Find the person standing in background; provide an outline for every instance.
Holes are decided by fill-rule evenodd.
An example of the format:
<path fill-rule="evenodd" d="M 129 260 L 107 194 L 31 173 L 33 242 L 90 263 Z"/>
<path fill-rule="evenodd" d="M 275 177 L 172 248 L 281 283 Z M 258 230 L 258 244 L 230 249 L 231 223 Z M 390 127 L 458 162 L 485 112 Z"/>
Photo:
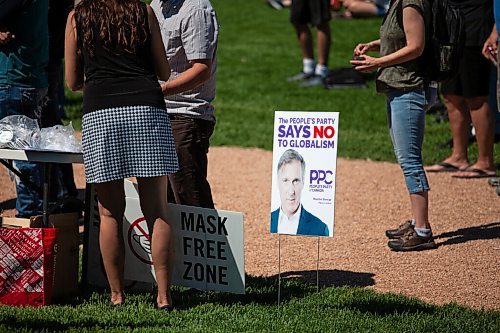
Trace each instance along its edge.
<path fill-rule="evenodd" d="M 390 239 L 388 243 L 389 248 L 394 251 L 416 251 L 436 248 L 428 216 L 428 194 L 430 187 L 423 166 L 422 149 L 425 127 L 425 108 L 433 97 L 428 92 L 426 78 L 420 73 L 424 73 L 420 59 L 425 47 L 425 28 L 430 21 L 430 8 L 427 0 L 392 0 L 390 8 L 380 28 L 380 39 L 357 45 L 354 50 L 354 57 L 351 63 L 358 71 L 371 71 L 378 70 L 376 84 L 377 92 L 385 94 L 387 99 L 387 118 L 395 155 L 402 170 L 409 195 L 413 218 L 402 224 L 398 228 L 386 231 L 386 236 Z M 367 55 L 367 52 L 380 50 L 380 57 L 376 58 Z"/>
<path fill-rule="evenodd" d="M 105 269 L 111 291 L 111 305 L 121 305 L 125 302 L 124 287 L 124 273 L 125 257 L 123 233 L 123 222 L 125 207 L 124 178 L 137 177 L 140 206 L 148 225 L 152 226 L 151 245 L 157 287 L 156 307 L 164 312 L 173 310 L 170 288 L 173 260 L 173 239 L 171 226 L 167 221 L 167 175 L 178 170 L 178 163 L 170 124 L 157 77 L 167 81 L 170 74 L 157 20 L 151 8 L 139 0 L 84 0 L 78 4 L 68 17 L 66 28 L 65 49 L 65 69 L 67 86 L 72 90 L 84 90 L 83 99 L 82 138 L 84 164 L 87 183 L 94 183 L 98 195 L 100 220 L 99 243 Z"/>
<path fill-rule="evenodd" d="M 328 64 L 331 41 L 331 35 L 329 23 L 331 17 L 330 0 L 292 0 L 290 20 L 296 31 L 302 55 L 303 68 L 301 72 L 293 76 L 288 78 L 288 81 L 303 81 L 300 86 L 315 86 L 323 84 L 329 73 Z M 313 48 L 313 38 L 309 25 L 314 26 L 317 30 L 317 64 L 315 60 Z"/>
<path fill-rule="evenodd" d="M 47 93 L 48 82 L 46 69 L 49 57 L 48 12 L 48 0 L 10 0 L 0 2 L 0 119 L 12 115 L 22 115 L 40 121 L 42 106 Z M 17 197 L 16 201 L 17 217 L 24 218 L 42 214 L 42 194 L 22 180 L 16 178 L 16 187 Z M 16 168 L 30 181 L 41 188 L 43 170 L 40 163 L 24 161 L 15 161 Z"/>
<path fill-rule="evenodd" d="M 168 60 L 171 67 L 171 75 L 169 81 L 161 83 L 172 127 L 180 168 L 177 173 L 169 175 L 169 197 L 171 201 L 178 204 L 210 208 L 214 208 L 214 204 L 210 185 L 207 178 L 209 141 L 214 129 L 216 120 L 213 102 L 216 90 L 217 48 L 219 27 L 215 12 L 209 0 L 153 0 L 151 4 L 159 22 Z"/>
<path fill-rule="evenodd" d="M 464 15 L 465 21 L 465 44 L 457 75 L 441 84 L 441 92 L 444 98 L 447 109 L 452 135 L 452 150 L 451 155 L 439 163 L 425 169 L 429 172 L 447 172 L 454 171 L 452 178 L 478 178 L 496 176 L 496 171 L 493 158 L 494 140 L 494 115 L 488 103 L 490 68 L 490 64 L 482 55 L 482 48 L 492 29 L 494 22 L 492 0 L 469 0 L 465 1 L 449 0 L 450 4 L 459 8 Z M 468 153 L 468 145 L 471 121 L 475 129 L 478 152 L 477 162 L 470 164 Z"/>

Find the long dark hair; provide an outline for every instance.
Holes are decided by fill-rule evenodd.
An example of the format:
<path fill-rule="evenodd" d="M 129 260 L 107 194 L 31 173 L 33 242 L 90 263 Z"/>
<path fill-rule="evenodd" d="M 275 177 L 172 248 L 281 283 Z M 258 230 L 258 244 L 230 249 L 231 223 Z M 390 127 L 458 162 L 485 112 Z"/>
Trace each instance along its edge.
<path fill-rule="evenodd" d="M 100 40 L 107 49 L 113 49 L 113 46 L 117 46 L 129 53 L 134 53 L 138 47 L 146 41 L 148 34 L 147 17 L 143 5 L 140 0 L 82 0 L 75 8 L 75 15 L 79 41 L 78 45 L 81 52 L 82 46 L 93 57 L 95 49 L 95 41 Z M 98 36 L 93 35 L 98 32 Z"/>

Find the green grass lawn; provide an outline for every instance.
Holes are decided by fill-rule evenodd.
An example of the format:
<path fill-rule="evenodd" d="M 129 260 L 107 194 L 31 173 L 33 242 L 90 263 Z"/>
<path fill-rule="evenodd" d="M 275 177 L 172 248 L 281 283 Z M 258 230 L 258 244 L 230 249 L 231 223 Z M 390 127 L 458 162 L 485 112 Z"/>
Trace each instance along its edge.
<path fill-rule="evenodd" d="M 125 306 L 116 310 L 109 306 L 107 293 L 93 293 L 76 298 L 64 305 L 53 305 L 42 308 L 13 308 L 0 306 L 0 332 L 43 332 L 63 331 L 84 332 L 165 332 L 334 332 L 429 332 L 452 333 L 461 332 L 496 333 L 500 331 L 500 312 L 475 311 L 453 304 L 439 307 L 427 304 L 415 299 L 392 294 L 382 294 L 360 288 L 342 287 L 328 287 L 316 292 L 316 287 L 293 279 L 285 280 L 282 286 L 282 304 L 277 306 L 277 287 L 276 278 L 257 278 L 247 277 L 247 292 L 245 296 L 211 292 L 196 292 L 186 289 L 174 288 L 174 298 L 179 308 L 168 315 L 152 308 L 152 296 L 148 294 L 129 295 Z"/>
<path fill-rule="evenodd" d="M 0 332 L 105 331 L 161 332 L 165 331 L 204 332 L 262 331 L 297 332 L 500 332 L 500 312 L 472 310 L 455 304 L 440 306 L 430 305 L 418 300 L 391 294 L 382 294 L 358 287 L 323 286 L 317 294 L 315 286 L 293 279 L 286 280 L 282 287 L 282 306 L 277 306 L 277 278 L 247 277 L 247 290 L 244 296 L 210 292 L 195 292 L 175 287 L 173 294 L 179 310 L 167 315 L 152 309 L 153 297 L 148 294 L 129 295 L 127 306 L 112 310 L 108 305 L 107 292 L 84 293 L 61 304 L 37 309 L 0 306 Z M 218 121 L 212 144 L 272 149 L 274 111 L 340 111 L 339 146 L 338 153 L 340 157 L 350 158 L 395 161 L 387 131 L 384 97 L 376 94 L 373 81 L 368 81 L 368 89 L 348 89 L 328 90 L 321 88 L 302 89 L 285 79 L 301 70 L 301 58 L 294 32 L 288 21 L 289 11 L 273 11 L 261 0 L 212 0 L 217 11 L 220 25 L 216 108 Z M 380 19 L 332 21 L 333 44 L 330 59 L 330 68 L 348 67 L 353 47 L 359 42 L 377 38 Z M 431 164 L 447 156 L 450 150 L 437 148 L 450 137 L 448 123 L 436 123 L 434 116 L 428 116 L 424 152 L 425 164 Z M 81 128 L 81 94 L 67 92 L 66 110 L 75 127 Z M 473 145 L 470 153 L 474 160 L 477 150 Z"/>

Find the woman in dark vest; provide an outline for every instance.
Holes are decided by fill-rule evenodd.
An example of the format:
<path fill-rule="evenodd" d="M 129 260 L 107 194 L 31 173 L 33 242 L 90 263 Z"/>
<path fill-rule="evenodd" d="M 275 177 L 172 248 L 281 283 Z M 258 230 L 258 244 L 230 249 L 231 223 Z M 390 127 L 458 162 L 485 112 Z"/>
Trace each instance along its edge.
<path fill-rule="evenodd" d="M 137 177 L 141 209 L 149 225 L 154 226 L 151 238 L 151 248 L 158 288 L 157 303 L 158 308 L 168 311 L 173 308 L 170 293 L 170 280 L 172 269 L 172 231 L 167 221 L 167 175 L 177 171 L 178 163 L 170 124 L 161 90 L 157 78 L 168 80 L 170 69 L 165 53 L 157 20 L 151 8 L 138 0 L 82 0 L 68 16 L 66 31 L 65 68 L 68 87 L 72 90 L 83 90 L 83 130 L 82 139 L 86 181 L 95 185 L 99 201 L 100 225 L 99 242 L 105 268 L 111 291 L 111 304 L 120 306 L 125 300 L 124 289 L 124 241 L 122 235 L 122 224 L 125 207 L 123 178 Z"/>

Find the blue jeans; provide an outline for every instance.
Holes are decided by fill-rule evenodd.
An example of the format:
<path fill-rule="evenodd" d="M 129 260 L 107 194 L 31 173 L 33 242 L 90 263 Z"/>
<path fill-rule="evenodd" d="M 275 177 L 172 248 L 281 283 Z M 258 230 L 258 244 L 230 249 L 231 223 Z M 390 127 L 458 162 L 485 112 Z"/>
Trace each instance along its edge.
<path fill-rule="evenodd" d="M 25 88 L 9 86 L 0 86 L 0 119 L 12 115 L 24 115 L 32 118 L 39 119 L 42 102 L 47 89 Z M 42 214 L 42 195 L 19 179 L 16 183 L 17 198 L 16 202 L 17 216 L 26 218 L 32 216 Z M 21 161 L 15 161 L 16 168 L 29 180 L 42 187 L 43 168 L 40 163 Z"/>
<path fill-rule="evenodd" d="M 423 167 L 422 154 L 422 148 L 425 125 L 425 113 L 424 109 L 428 102 L 423 89 L 411 91 L 394 91 L 387 94 L 387 113 L 389 130 L 392 141 L 395 154 L 402 170 L 409 193 L 412 194 L 429 191 L 429 184 Z"/>

